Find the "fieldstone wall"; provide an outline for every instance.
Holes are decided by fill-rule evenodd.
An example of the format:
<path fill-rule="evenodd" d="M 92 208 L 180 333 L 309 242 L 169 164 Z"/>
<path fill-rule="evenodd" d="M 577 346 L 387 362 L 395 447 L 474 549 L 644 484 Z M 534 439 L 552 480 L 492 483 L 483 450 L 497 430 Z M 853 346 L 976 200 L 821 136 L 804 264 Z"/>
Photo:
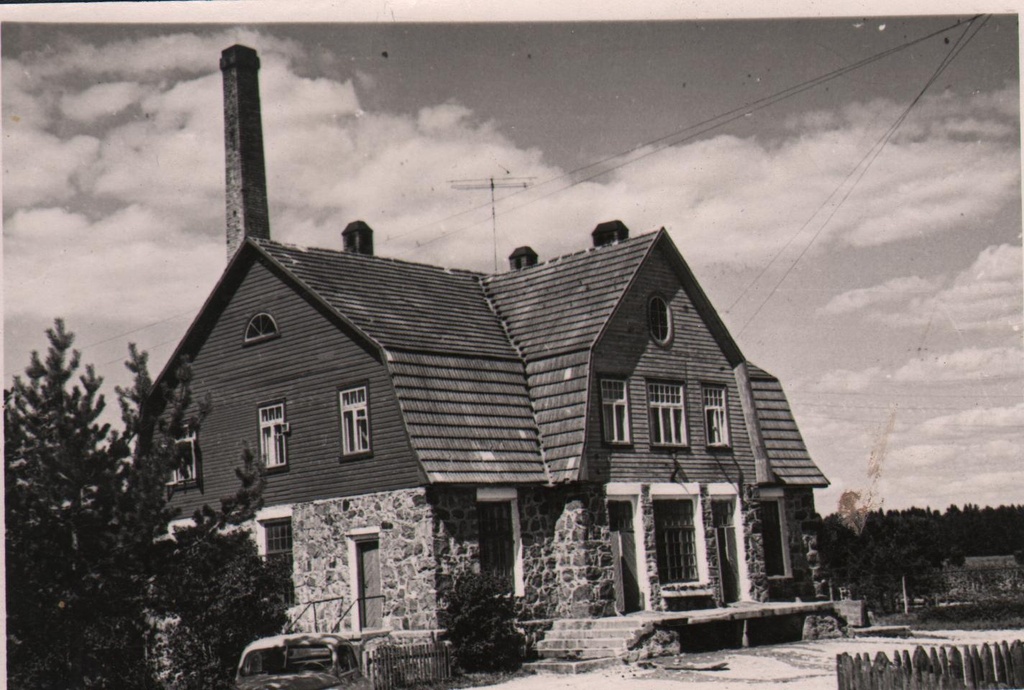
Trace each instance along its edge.
<path fill-rule="evenodd" d="M 517 498 L 523 555 L 523 574 L 525 595 L 520 601 L 521 619 L 526 620 L 572 617 L 592 617 L 614 615 L 614 591 L 611 550 L 606 509 L 600 487 L 549 488 L 525 487 L 518 490 Z M 428 497 L 435 509 L 433 542 L 437 563 L 436 587 L 439 591 L 449 584 L 453 574 L 465 569 L 478 571 L 479 537 L 477 532 L 476 489 L 431 487 Z"/>
<path fill-rule="evenodd" d="M 606 502 L 600 486 L 591 486 L 565 491 L 562 511 L 555 523 L 551 553 L 555 558 L 559 581 L 555 603 L 555 617 L 599 617 L 615 615 L 615 598 L 613 560 Z"/>
<path fill-rule="evenodd" d="M 768 601 L 769 595 L 769 583 L 765 568 L 762 526 L 762 516 L 760 508 L 760 491 L 756 485 L 744 485 L 742 498 L 742 512 L 745 554 L 750 585 L 749 595 L 753 601 L 762 602 Z"/>
<path fill-rule="evenodd" d="M 764 555 L 759 488 L 751 485 L 745 492 L 748 508 L 745 513 L 748 570 L 751 583 L 751 594 L 756 601 L 780 600 L 811 600 L 825 598 L 827 585 L 823 578 L 817 546 L 817 534 L 821 519 L 815 512 L 812 488 L 787 488 L 780 500 L 781 518 L 785 521 L 788 540 L 784 546 L 788 551 L 791 569 L 791 577 L 767 577 L 764 564 Z"/>
<path fill-rule="evenodd" d="M 351 630 L 351 615 L 345 613 L 357 596 L 349 560 L 349 540 L 351 531 L 362 528 L 378 528 L 384 627 L 393 630 L 420 630 L 437 628 L 434 543 L 432 537 L 432 508 L 427 500 L 424 489 L 418 488 L 294 505 L 292 518 L 295 592 L 298 603 L 340 596 L 340 601 L 317 605 L 317 625 L 321 631 L 330 629 Z M 299 622 L 298 629 L 313 630 L 313 619 L 308 611 Z"/>

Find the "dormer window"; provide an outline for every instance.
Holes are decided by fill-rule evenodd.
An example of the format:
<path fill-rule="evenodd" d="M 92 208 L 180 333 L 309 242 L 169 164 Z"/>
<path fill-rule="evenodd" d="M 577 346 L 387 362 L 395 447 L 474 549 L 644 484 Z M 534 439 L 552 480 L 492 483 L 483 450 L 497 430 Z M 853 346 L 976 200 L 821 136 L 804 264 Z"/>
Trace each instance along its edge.
<path fill-rule="evenodd" d="M 267 313 L 259 313 L 252 317 L 248 323 L 245 331 L 244 340 L 246 344 L 258 342 L 271 339 L 280 336 L 277 325 L 273 318 Z"/>
<path fill-rule="evenodd" d="M 652 338 L 660 345 L 666 345 L 671 338 L 672 330 L 671 313 L 665 300 L 658 296 L 654 296 L 649 300 L 648 307 L 649 327 Z"/>

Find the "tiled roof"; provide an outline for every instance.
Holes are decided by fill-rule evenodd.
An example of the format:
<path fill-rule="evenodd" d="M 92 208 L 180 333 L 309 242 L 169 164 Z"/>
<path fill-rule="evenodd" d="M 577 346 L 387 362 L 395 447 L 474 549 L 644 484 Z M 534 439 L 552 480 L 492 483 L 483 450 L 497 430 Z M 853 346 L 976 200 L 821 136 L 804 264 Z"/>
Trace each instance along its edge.
<path fill-rule="evenodd" d="M 775 377 L 761 369 L 747 363 L 756 412 L 770 466 L 777 480 L 786 485 L 827 486 L 829 482 L 810 457 L 799 430 L 780 382 Z"/>
<path fill-rule="evenodd" d="M 483 281 L 485 290 L 495 309 L 507 325 L 509 334 L 527 362 L 564 353 L 589 349 L 607 321 L 639 266 L 660 234 L 656 231 L 615 244 L 594 248 L 548 261 L 525 269 L 486 277 Z"/>
<path fill-rule="evenodd" d="M 537 428 L 526 387 L 524 367 L 520 361 L 491 360 L 454 355 L 436 355 L 390 350 L 388 358 L 395 388 L 412 443 L 431 481 L 454 483 L 491 483 L 495 482 L 542 483 L 547 481 L 539 445 Z"/>
<path fill-rule="evenodd" d="M 260 239 L 259 247 L 360 329 L 384 347 L 516 359 L 518 355 L 509 343 L 501 323 L 481 295 L 480 274 L 339 251 L 298 247 Z"/>

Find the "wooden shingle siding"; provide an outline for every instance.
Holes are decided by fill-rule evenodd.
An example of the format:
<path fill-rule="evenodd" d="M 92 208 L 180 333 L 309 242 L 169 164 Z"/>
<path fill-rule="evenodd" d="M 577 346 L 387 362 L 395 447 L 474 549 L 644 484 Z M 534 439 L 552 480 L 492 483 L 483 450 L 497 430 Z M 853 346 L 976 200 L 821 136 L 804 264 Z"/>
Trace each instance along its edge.
<path fill-rule="evenodd" d="M 519 360 L 502 360 L 452 355 L 448 356 L 391 350 L 388 361 L 411 441 L 431 481 L 463 483 L 471 476 L 476 483 L 546 482 L 537 428 L 527 389 L 525 368 Z"/>
<path fill-rule="evenodd" d="M 290 431 L 287 437 L 288 470 L 267 475 L 266 504 L 272 505 L 412 487 L 426 482 L 409 445 L 386 367 L 362 343 L 357 343 L 309 301 L 266 266 L 254 262 L 193 356 L 193 390 L 196 401 L 210 393 L 213 408 L 197 436 L 202 462 L 202 491 L 176 492 L 171 501 L 185 516 L 204 503 L 216 504 L 221 496 L 233 494 L 239 486 L 233 470 L 240 465 L 244 444 L 258 456 L 258 407 L 269 402 L 283 402 Z M 338 395 L 339 386 L 368 384 L 373 456 L 356 460 L 342 460 Z M 243 346 L 244 329 L 252 316 L 258 312 L 270 313 L 279 325 L 280 338 Z"/>
<path fill-rule="evenodd" d="M 770 464 L 777 479 L 786 485 L 827 486 L 828 482 L 809 455 L 780 382 L 765 371 L 750 365 L 750 380 L 756 411 Z"/>
<path fill-rule="evenodd" d="M 602 440 L 601 396 L 594 394 L 589 411 L 585 463 L 588 478 L 601 481 L 697 481 L 701 482 L 754 481 L 754 461 L 732 365 L 684 288 L 669 256 L 656 248 L 644 264 L 594 350 L 591 384 L 596 392 L 601 378 L 615 378 L 628 380 L 631 441 L 628 445 L 609 445 Z M 650 439 L 647 382 L 682 383 L 685 387 L 685 418 L 689 445 L 679 448 L 652 447 Z M 728 448 L 708 448 L 703 416 L 702 383 L 725 387 L 730 444 Z M 662 297 L 669 306 L 672 324 L 672 336 L 667 346 L 657 345 L 649 333 L 646 305 L 653 294 Z"/>
<path fill-rule="evenodd" d="M 319 249 L 305 249 L 268 241 L 260 241 L 259 246 L 286 270 L 292 273 L 317 294 L 385 347 L 438 352 L 451 352 L 477 356 L 517 357 L 500 323 L 482 297 L 479 274 L 365 255 Z"/>

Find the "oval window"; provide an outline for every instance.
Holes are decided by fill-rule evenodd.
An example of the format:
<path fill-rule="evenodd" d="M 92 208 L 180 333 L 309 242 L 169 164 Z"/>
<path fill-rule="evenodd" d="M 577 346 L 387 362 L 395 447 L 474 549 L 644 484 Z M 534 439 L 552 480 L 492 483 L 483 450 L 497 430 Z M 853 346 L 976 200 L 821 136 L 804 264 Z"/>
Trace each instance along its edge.
<path fill-rule="evenodd" d="M 268 314 L 264 313 L 259 313 L 250 320 L 246 328 L 244 339 L 245 343 L 267 339 L 272 337 L 278 335 L 278 331 L 275 320 Z"/>
<path fill-rule="evenodd" d="M 655 341 L 661 344 L 666 344 L 669 340 L 672 332 L 671 325 L 671 315 L 667 303 L 660 297 L 656 296 L 651 298 L 649 305 L 649 324 L 651 334 Z"/>

